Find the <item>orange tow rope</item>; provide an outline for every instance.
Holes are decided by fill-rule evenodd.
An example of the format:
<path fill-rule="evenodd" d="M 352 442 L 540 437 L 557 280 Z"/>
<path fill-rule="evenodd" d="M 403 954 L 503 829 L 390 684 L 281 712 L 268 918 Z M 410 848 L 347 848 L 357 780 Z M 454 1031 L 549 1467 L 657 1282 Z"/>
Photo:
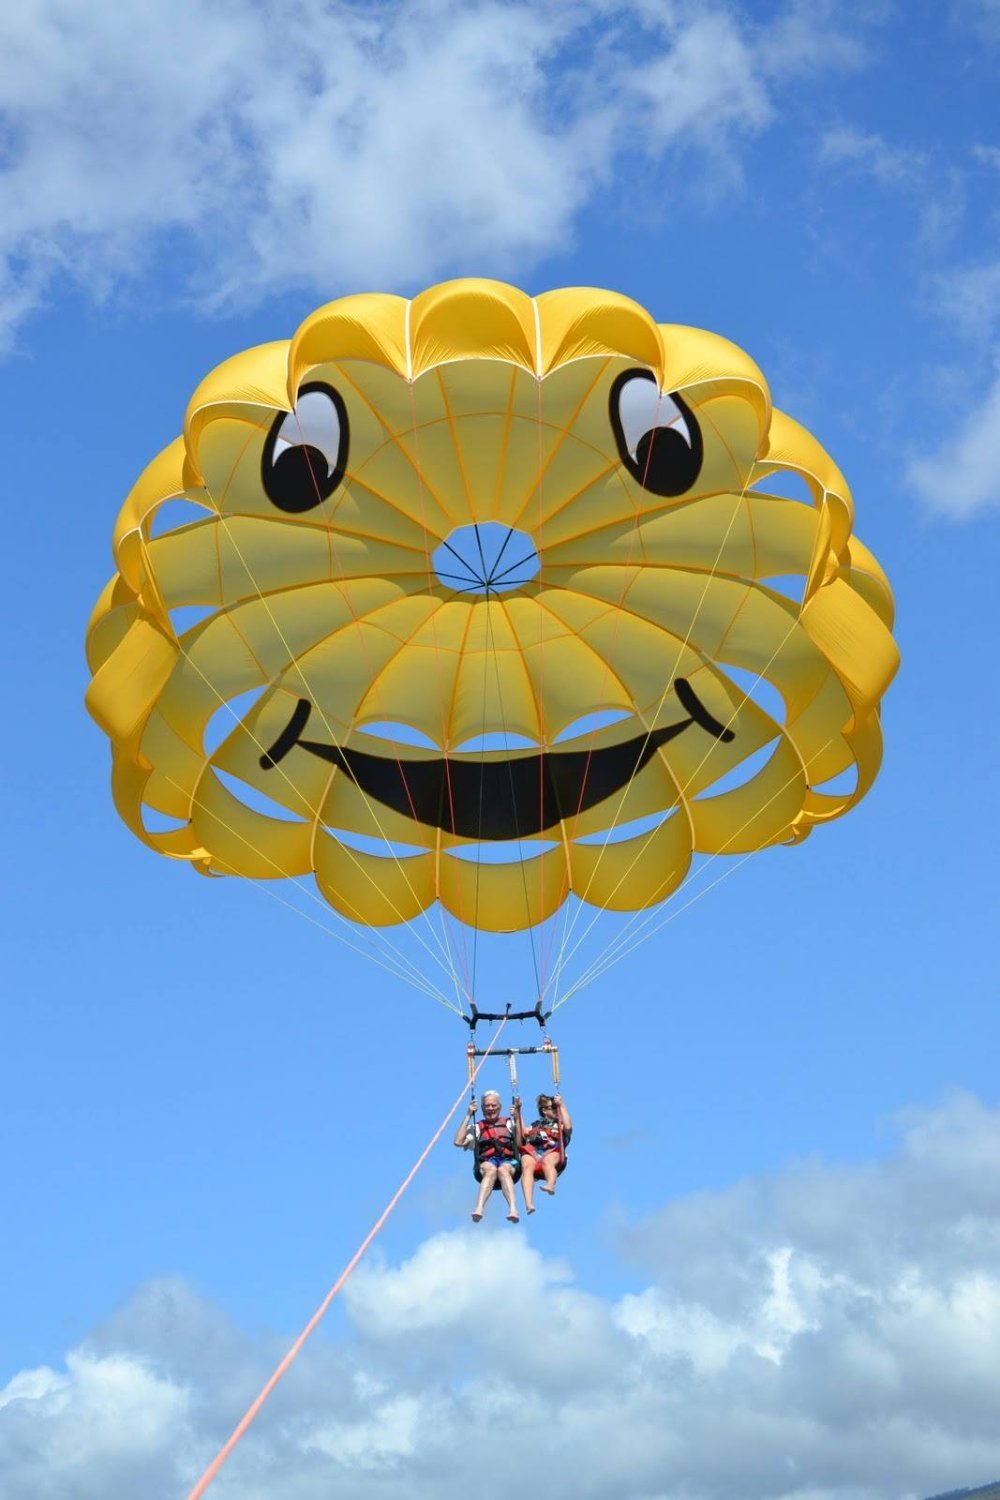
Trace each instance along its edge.
<path fill-rule="evenodd" d="M 186 1500 L 198 1500 L 205 1492 L 250 1426 L 269 1396 L 287 1371 L 370 1246 L 435 1146 L 463 1101 L 468 1084 L 465 1084 L 444 1118 L 396 1191 L 310 1319 L 265 1384 L 218 1453 L 189 1493 Z M 472 1075 L 474 1081 L 503 1030 L 504 1020 L 490 1042 Z"/>

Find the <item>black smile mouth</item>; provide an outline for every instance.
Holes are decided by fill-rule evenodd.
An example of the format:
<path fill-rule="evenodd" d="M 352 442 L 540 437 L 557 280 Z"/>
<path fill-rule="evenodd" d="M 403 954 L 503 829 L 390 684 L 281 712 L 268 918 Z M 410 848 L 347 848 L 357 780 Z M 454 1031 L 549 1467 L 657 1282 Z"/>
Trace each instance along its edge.
<path fill-rule="evenodd" d="M 600 750 L 516 752 L 497 760 L 448 756 L 403 760 L 301 738 L 313 708 L 308 699 L 300 699 L 286 727 L 259 761 L 263 770 L 274 768 L 297 746 L 343 770 L 364 794 L 414 821 L 476 841 L 501 841 L 537 835 L 611 797 L 640 772 L 662 746 L 695 724 L 723 744 L 733 741 L 734 733 L 711 716 L 685 678 L 675 680 L 673 687 L 688 718 Z"/>

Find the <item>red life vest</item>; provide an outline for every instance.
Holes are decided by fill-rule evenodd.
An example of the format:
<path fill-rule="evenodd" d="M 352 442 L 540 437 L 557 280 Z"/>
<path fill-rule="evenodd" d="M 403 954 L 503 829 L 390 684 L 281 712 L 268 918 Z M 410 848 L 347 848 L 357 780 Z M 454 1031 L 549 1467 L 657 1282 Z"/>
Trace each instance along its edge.
<path fill-rule="evenodd" d="M 502 1161 L 513 1161 L 515 1156 L 515 1147 L 512 1135 L 508 1130 L 509 1117 L 501 1117 L 491 1123 L 484 1120 L 477 1121 L 475 1150 L 477 1159 L 498 1159 Z"/>
<path fill-rule="evenodd" d="M 536 1120 L 526 1133 L 530 1144 L 543 1151 L 560 1147 L 561 1136 L 562 1132 L 559 1125 L 541 1120 Z"/>

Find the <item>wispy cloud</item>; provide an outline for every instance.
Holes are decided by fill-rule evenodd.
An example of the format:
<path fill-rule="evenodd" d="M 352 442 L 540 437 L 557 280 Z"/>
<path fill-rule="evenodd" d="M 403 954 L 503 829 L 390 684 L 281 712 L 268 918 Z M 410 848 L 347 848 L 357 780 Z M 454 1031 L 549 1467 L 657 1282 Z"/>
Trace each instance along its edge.
<path fill-rule="evenodd" d="M 881 134 L 864 131 L 852 126 L 841 124 L 826 130 L 821 138 L 819 153 L 821 162 L 829 165 L 848 166 L 869 176 L 884 186 L 911 186 L 920 184 L 927 165 L 927 155 L 919 150 L 889 143 Z"/>
<path fill-rule="evenodd" d="M 955 520 L 966 520 L 985 511 L 1000 508 L 1000 373 L 998 369 L 982 397 L 941 445 L 926 455 L 914 458 L 908 465 L 908 478 L 930 512 Z"/>
<path fill-rule="evenodd" d="M 27 0 L 0 20 L 0 330 L 8 334 L 60 277 L 99 297 L 144 274 L 156 258 L 187 267 L 186 286 L 207 303 L 225 304 L 296 286 L 329 295 L 358 286 L 407 286 L 453 272 L 511 273 L 568 244 L 578 212 L 625 151 L 659 157 L 669 150 L 707 152 L 719 171 L 731 171 L 740 142 L 775 119 L 774 81 L 850 63 L 859 52 L 822 8 L 811 26 L 794 3 L 768 26 L 752 26 L 731 8 L 682 10 L 631 0 L 618 5 L 586 0 L 537 7 L 524 0 L 416 0 L 411 4 L 303 6 L 149 0 L 122 24 L 120 7 L 107 1 Z"/>
<path fill-rule="evenodd" d="M 1000 147 L 993 145 L 980 143 L 973 146 L 972 151 L 973 158 L 981 164 L 996 170 L 1000 171 Z"/>
<path fill-rule="evenodd" d="M 935 426 L 945 434 L 923 453 L 914 453 L 907 466 L 907 478 L 928 512 L 961 523 L 1000 507 L 1000 351 L 997 341 L 1000 330 L 1000 259 L 951 268 L 933 279 L 931 286 L 932 306 L 966 344 L 963 362 L 938 372 L 943 390 L 941 409 L 945 418 Z M 956 417 L 951 414 L 961 401 L 966 407 Z"/>
<path fill-rule="evenodd" d="M 975 264 L 956 267 L 936 278 L 933 284 L 933 293 L 938 311 L 943 315 L 965 336 L 975 342 L 991 340 L 1000 328 L 1000 258 Z"/>
<path fill-rule="evenodd" d="M 962 1095 L 943 1107 L 909 1114 L 897 1149 L 883 1159 L 840 1169 L 814 1163 L 675 1202 L 620 1234 L 620 1249 L 648 1284 L 617 1300 L 593 1295 L 577 1284 L 570 1264 L 544 1259 L 520 1233 L 456 1231 L 432 1236 L 402 1265 L 375 1264 L 357 1278 L 346 1299 L 350 1333 L 336 1341 L 314 1340 L 217 1483 L 218 1498 L 288 1500 L 451 1500 L 481 1486 L 484 1460 L 476 1432 L 489 1425 L 491 1471 L 502 1467 L 505 1489 L 607 1500 L 666 1494 L 722 1500 L 902 1500 L 1000 1476 L 1000 1364 L 1000 1114 Z M 85 1493 L 111 1500 L 184 1493 L 282 1351 L 282 1340 L 246 1336 L 178 1282 L 151 1284 L 57 1370 L 24 1371 L 0 1394 L 0 1491 L 23 1500 L 62 1500 Z"/>
<path fill-rule="evenodd" d="M 959 25 L 968 30 L 980 41 L 991 45 L 1000 44 L 1000 0 L 953 0 L 952 11 L 955 19 Z"/>

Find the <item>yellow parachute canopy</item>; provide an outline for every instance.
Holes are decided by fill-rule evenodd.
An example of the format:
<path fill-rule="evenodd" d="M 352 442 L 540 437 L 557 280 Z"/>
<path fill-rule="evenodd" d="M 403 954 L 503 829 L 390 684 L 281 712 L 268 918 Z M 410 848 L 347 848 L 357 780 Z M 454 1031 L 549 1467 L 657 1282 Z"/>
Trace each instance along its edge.
<path fill-rule="evenodd" d="M 853 538 L 851 493 L 833 461 L 803 427 L 773 408 L 762 372 L 737 346 L 702 330 L 656 323 L 637 303 L 611 292 L 571 287 L 532 298 L 505 283 L 465 279 L 432 287 L 412 300 L 374 294 L 345 297 L 313 312 L 292 339 L 243 352 L 216 368 L 193 394 L 182 435 L 148 466 L 124 504 L 114 534 L 116 570 L 90 621 L 88 709 L 112 741 L 114 802 L 130 829 L 149 846 L 209 873 L 268 878 L 314 874 L 323 897 L 346 918 L 379 927 L 407 920 L 437 901 L 464 923 L 496 932 L 523 929 L 548 918 L 571 893 L 599 908 L 635 911 L 663 900 L 682 883 L 694 853 L 736 854 L 802 839 L 816 823 L 842 815 L 869 789 L 880 764 L 879 702 L 897 667 L 889 583 L 871 554 Z M 785 498 L 781 475 L 801 480 L 802 499 Z"/>

